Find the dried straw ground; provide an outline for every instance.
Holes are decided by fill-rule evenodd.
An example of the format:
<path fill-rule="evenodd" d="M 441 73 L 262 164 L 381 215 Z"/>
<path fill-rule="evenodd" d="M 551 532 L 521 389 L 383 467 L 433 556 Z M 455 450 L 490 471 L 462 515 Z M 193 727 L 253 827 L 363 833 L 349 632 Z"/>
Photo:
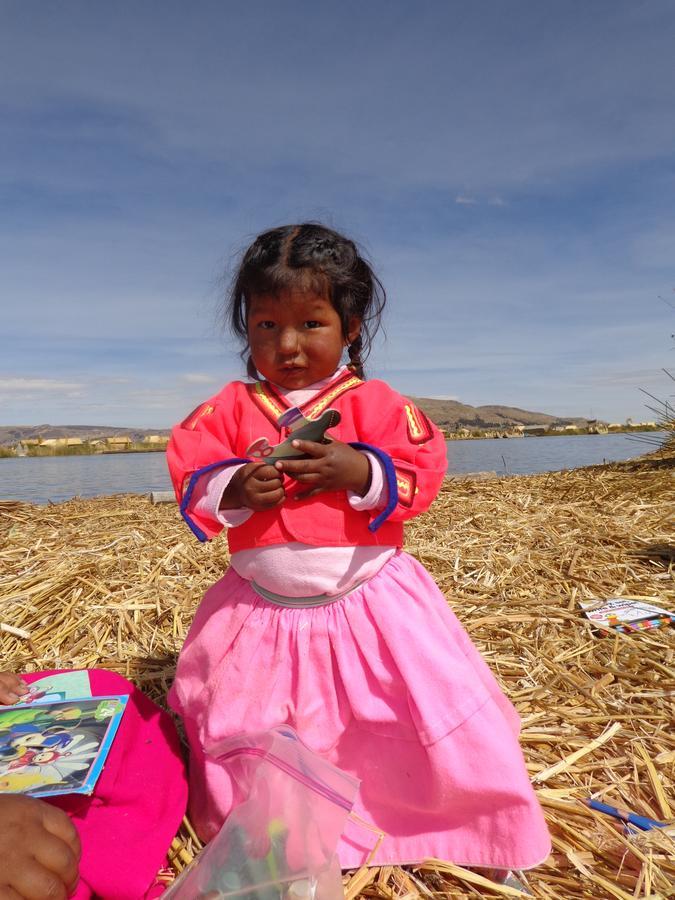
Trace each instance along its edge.
<path fill-rule="evenodd" d="M 655 831 L 627 838 L 610 819 L 590 811 L 578 801 L 591 795 L 657 819 L 672 820 L 675 750 L 674 708 L 675 662 L 673 631 L 595 637 L 579 612 L 579 599 L 617 595 L 650 597 L 674 607 L 674 449 L 638 462 L 546 475 L 488 480 L 449 480 L 431 511 L 408 528 L 408 548 L 427 566 L 522 714 L 522 743 L 528 767 L 552 830 L 554 850 L 548 862 L 523 880 L 534 896 L 544 898 L 675 898 L 675 833 Z M 201 593 L 223 572 L 227 561 L 224 541 L 200 546 L 180 521 L 175 506 L 152 507 L 145 497 L 119 496 L 92 500 L 75 500 L 47 508 L 7 502 L 0 504 L 0 656 L 4 666 L 18 670 L 59 667 L 108 667 L 129 676 L 161 703 L 173 674 L 175 661 Z M 468 897 L 521 896 L 518 890 L 496 886 L 452 865 L 434 861 L 407 871 L 392 867 L 364 870 L 345 878 L 347 897 Z M 173 845 L 173 867 L 180 870 L 199 848 L 187 822 Z"/>

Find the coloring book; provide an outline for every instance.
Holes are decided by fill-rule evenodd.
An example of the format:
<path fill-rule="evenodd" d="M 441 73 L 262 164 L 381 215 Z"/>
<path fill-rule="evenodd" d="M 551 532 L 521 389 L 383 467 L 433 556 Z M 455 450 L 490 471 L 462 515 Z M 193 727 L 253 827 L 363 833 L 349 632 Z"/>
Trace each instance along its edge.
<path fill-rule="evenodd" d="M 662 628 L 675 623 L 675 615 L 667 610 L 645 601 L 652 598 L 623 597 L 603 600 L 589 601 L 581 601 L 581 606 L 587 618 L 594 624 L 604 629 L 608 629 L 626 633 Z"/>
<path fill-rule="evenodd" d="M 129 695 L 112 695 L 91 697 L 87 673 L 77 672 L 51 676 L 31 685 L 26 700 L 10 707 L 0 707 L 0 793 L 20 793 L 41 797 L 72 793 L 91 794 L 101 771 L 125 709 Z M 73 691 L 82 691 L 90 696 L 72 697 Z"/>

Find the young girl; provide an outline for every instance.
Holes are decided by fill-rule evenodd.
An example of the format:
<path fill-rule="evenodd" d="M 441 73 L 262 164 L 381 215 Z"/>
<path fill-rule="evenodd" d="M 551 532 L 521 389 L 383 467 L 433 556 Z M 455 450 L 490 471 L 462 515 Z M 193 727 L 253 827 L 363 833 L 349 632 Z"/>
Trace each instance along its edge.
<path fill-rule="evenodd" d="M 204 839 L 213 837 L 239 798 L 227 765 L 210 757 L 204 748 L 233 735 L 291 724 L 306 745 L 362 781 L 354 812 L 386 835 L 372 863 L 407 863 L 434 856 L 475 867 L 528 868 L 542 862 L 550 851 L 549 836 L 518 747 L 519 718 L 424 567 L 401 550 L 404 521 L 428 509 L 447 470 L 444 437 L 418 408 L 379 380 L 364 381 L 362 359 L 377 328 L 385 297 L 381 285 L 350 240 L 318 224 L 279 227 L 260 235 L 244 255 L 229 298 L 233 329 L 245 342 L 249 382 L 231 382 L 174 428 L 167 456 L 182 514 L 199 540 L 208 540 L 226 527 L 232 567 L 204 596 L 180 657 L 169 704 L 183 717 L 192 752 L 190 806 L 193 821 Z M 278 418 L 294 406 L 312 420 L 331 407 L 340 413 L 340 423 L 329 431 L 330 443 L 292 442 L 305 456 L 270 464 L 252 459 L 247 449 L 260 438 L 275 446 L 288 436 Z M 373 833 L 350 822 L 337 850 L 342 867 L 363 865 L 374 845 Z M 346 349 L 351 365 L 341 364 Z"/>

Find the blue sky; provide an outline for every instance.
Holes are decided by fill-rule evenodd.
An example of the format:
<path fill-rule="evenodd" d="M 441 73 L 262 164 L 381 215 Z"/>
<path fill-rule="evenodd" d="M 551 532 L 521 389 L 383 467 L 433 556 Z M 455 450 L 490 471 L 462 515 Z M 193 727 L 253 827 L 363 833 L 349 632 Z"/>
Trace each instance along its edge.
<path fill-rule="evenodd" d="M 237 349 L 218 322 L 224 275 L 255 233 L 271 225 L 308 219 L 323 220 L 362 242 L 388 290 L 386 341 L 378 342 L 368 370 L 406 393 L 616 420 L 651 418 L 639 388 L 668 399 L 674 386 L 661 369 L 675 370 L 675 7 L 670 0 L 642 2 L 484 2 L 263 2 L 44 2 L 6 0 L 0 4 L 0 291 L 1 301 L 0 422 L 166 427 L 242 370 Z"/>

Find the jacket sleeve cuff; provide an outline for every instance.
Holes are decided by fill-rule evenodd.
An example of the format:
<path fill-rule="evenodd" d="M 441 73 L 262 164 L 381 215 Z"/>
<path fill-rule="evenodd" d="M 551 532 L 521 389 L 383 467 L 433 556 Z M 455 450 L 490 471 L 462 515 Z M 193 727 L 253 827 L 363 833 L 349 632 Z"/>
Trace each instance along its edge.
<path fill-rule="evenodd" d="M 206 474 L 199 479 L 195 487 L 190 504 L 192 514 L 212 519 L 227 528 L 234 527 L 244 523 L 252 514 L 252 510 L 245 507 L 226 509 L 220 509 L 222 498 L 236 472 L 241 468 L 242 464 L 235 464 Z"/>
<path fill-rule="evenodd" d="M 383 524 L 396 508 L 398 501 L 398 490 L 395 470 L 391 457 L 381 449 L 365 443 L 357 442 L 350 442 L 350 446 L 357 450 L 374 456 L 382 467 L 384 479 L 383 487 L 387 492 L 387 502 L 385 507 L 373 521 L 368 525 L 368 529 L 374 533 Z"/>
<path fill-rule="evenodd" d="M 376 456 L 369 452 L 363 452 L 368 460 L 370 469 L 370 486 L 364 496 L 352 491 L 347 492 L 348 500 L 352 508 L 358 511 L 365 511 L 384 508 L 387 504 L 388 494 L 384 466 Z"/>
<path fill-rule="evenodd" d="M 196 520 L 202 517 L 192 508 L 193 496 L 201 477 L 218 469 L 223 469 L 236 465 L 245 464 L 251 460 L 243 458 L 231 458 L 213 463 L 196 470 L 192 473 L 180 504 L 180 512 L 190 529 L 201 542 L 206 542 L 209 538 L 208 534 L 200 527 Z"/>

